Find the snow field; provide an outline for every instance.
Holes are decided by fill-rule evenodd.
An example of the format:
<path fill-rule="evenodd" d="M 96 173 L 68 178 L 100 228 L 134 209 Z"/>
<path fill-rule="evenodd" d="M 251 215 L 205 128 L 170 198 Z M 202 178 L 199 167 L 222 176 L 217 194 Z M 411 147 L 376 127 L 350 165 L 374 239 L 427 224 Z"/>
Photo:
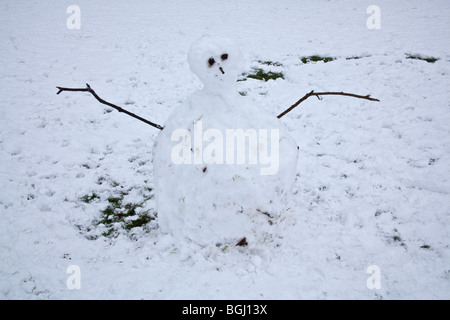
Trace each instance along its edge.
<path fill-rule="evenodd" d="M 446 38 L 450 7 L 446 1 L 377 1 L 381 11 L 381 30 L 366 29 L 368 1 L 340 1 L 232 2 L 146 2 L 98 2 L 76 1 L 81 10 L 81 30 L 69 30 L 66 25 L 68 1 L 55 3 L 4 1 L 0 6 L 1 21 L 0 134 L 0 217 L 0 296 L 6 299 L 120 299 L 419 299 L 449 299 L 449 117 L 450 49 Z M 342 91 L 371 95 L 382 101 L 372 102 L 345 97 L 310 98 L 281 119 L 300 148 L 297 176 L 288 214 L 275 226 L 284 237 L 244 247 L 210 245 L 203 247 L 190 243 L 180 243 L 159 231 L 157 218 L 144 227 L 118 231 L 117 237 L 103 237 L 104 228 L 93 223 L 108 205 L 108 198 L 127 190 L 123 202 L 139 203 L 152 187 L 152 147 L 157 130 L 110 110 L 85 93 L 56 93 L 55 86 L 82 87 L 87 81 L 100 96 L 162 125 L 172 110 L 183 103 L 200 85 L 186 63 L 187 50 L 194 39 L 210 31 L 235 36 L 244 49 L 247 72 L 252 65 L 283 72 L 286 78 L 265 82 L 250 79 L 238 83 L 239 92 L 247 92 L 245 98 L 276 116 L 309 91 Z M 71 290 L 66 285 L 69 265 L 80 266 L 82 288 Z M 368 266 L 377 265 L 381 273 L 381 290 L 367 288 Z M 302 64 L 301 57 L 316 55 L 336 57 L 334 61 Z M 435 63 L 406 58 L 408 54 L 439 57 Z M 138 209 L 154 216 L 154 197 Z M 257 60 L 279 62 L 282 66 L 263 66 Z M 100 197 L 88 203 L 80 199 L 94 193 Z"/>

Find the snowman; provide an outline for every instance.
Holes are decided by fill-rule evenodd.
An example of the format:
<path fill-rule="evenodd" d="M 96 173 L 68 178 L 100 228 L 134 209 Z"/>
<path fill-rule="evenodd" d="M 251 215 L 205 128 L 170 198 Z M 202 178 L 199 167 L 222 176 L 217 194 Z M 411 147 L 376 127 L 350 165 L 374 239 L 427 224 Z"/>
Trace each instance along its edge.
<path fill-rule="evenodd" d="M 188 101 L 173 111 L 156 139 L 153 150 L 154 186 L 159 225 L 162 232 L 169 233 L 183 241 L 192 241 L 202 246 L 212 244 L 254 244 L 274 236 L 276 224 L 286 210 L 286 203 L 291 192 L 296 174 L 298 147 L 276 117 L 249 103 L 237 91 L 237 80 L 244 66 L 243 57 L 237 43 L 233 40 L 220 37 L 203 36 L 193 43 L 188 53 L 188 62 L 191 70 L 203 83 L 203 88 L 194 93 Z"/>

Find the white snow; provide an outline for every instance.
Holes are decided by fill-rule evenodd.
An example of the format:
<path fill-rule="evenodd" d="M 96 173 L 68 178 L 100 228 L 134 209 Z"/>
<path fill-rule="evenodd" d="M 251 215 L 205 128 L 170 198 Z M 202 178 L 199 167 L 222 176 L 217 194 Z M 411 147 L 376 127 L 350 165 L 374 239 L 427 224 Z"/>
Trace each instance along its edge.
<path fill-rule="evenodd" d="M 449 219 L 450 215 L 450 103 L 450 42 L 448 38 L 450 7 L 449 1 L 331 1 L 313 1 L 148 1 L 81 1 L 73 2 L 3 1 L 0 5 L 1 28 L 0 71 L 0 296 L 5 299 L 142 299 L 450 299 Z M 160 231 L 157 218 L 145 226 L 126 230 L 118 226 L 118 237 L 103 237 L 104 226 L 94 224 L 108 204 L 108 198 L 127 191 L 123 203 L 141 203 L 153 186 L 153 145 L 159 131 L 102 105 L 87 93 L 56 93 L 56 86 L 83 87 L 87 81 L 101 97 L 162 125 L 173 111 L 202 86 L 187 64 L 188 49 L 195 39 L 208 32 L 234 38 L 241 44 L 247 72 L 255 66 L 285 73 L 284 78 L 265 82 L 251 79 L 236 83 L 249 105 L 259 106 L 274 117 L 309 91 L 343 91 L 371 95 L 382 100 L 378 102 L 329 95 L 320 101 L 313 97 L 279 120 L 300 147 L 296 180 L 284 219 L 276 224 L 278 239 L 248 247 L 204 245 L 179 240 Z M 81 28 L 72 30 L 66 27 L 67 7 L 75 3 L 81 10 Z M 368 30 L 366 8 L 375 3 L 381 10 L 381 29 Z M 81 273 L 80 289 L 69 289 L 67 267 L 77 265 Z M 381 289 L 371 289 L 366 284 L 374 275 L 366 272 L 370 266 L 379 266 Z M 334 61 L 302 64 L 301 57 L 315 55 L 332 56 Z M 135 210 L 155 214 L 154 196 Z M 440 58 L 435 63 L 407 58 L 409 54 Z M 99 198 L 86 204 L 81 198 L 94 193 Z M 259 61 L 279 62 L 271 67 Z"/>

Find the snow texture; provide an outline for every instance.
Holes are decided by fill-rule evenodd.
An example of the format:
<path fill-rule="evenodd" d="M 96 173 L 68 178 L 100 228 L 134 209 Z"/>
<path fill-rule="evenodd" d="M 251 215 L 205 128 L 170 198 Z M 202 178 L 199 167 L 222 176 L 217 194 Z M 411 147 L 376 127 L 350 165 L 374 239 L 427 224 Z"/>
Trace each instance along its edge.
<path fill-rule="evenodd" d="M 1 1 L 0 8 L 1 29 L 0 82 L 0 297 L 7 299 L 423 299 L 450 299 L 450 128 L 450 43 L 448 39 L 450 4 L 447 0 L 359 1 L 178 1 L 75 1 L 81 13 L 80 29 L 70 29 L 69 1 Z M 56 93 L 56 86 L 83 87 L 86 82 L 102 97 L 159 124 L 165 124 L 174 110 L 182 107 L 203 84 L 191 71 L 187 59 L 189 46 L 203 34 L 219 34 L 236 40 L 241 46 L 245 73 L 257 68 L 283 73 L 285 77 L 265 82 L 251 78 L 234 84 L 246 105 L 260 108 L 262 114 L 278 115 L 309 91 L 342 91 L 375 96 L 380 102 L 335 96 L 309 99 L 279 121 L 299 147 L 295 181 L 282 217 L 270 227 L 277 236 L 270 241 L 254 241 L 243 247 L 225 243 L 201 244 L 163 232 L 156 207 L 153 147 L 160 131 L 102 105 L 87 93 Z M 146 225 L 126 230 L 117 222 L 115 236 L 104 236 L 105 225 L 96 223 L 114 195 L 123 195 L 123 203 L 142 203 L 135 213 L 148 212 L 154 219 Z M 367 28 L 367 8 L 375 3 L 380 9 L 380 30 Z M 301 58 L 316 55 L 335 58 L 331 61 L 302 63 Z M 79 289 L 67 285 L 73 270 L 80 270 Z M 434 63 L 417 58 L 438 57 Z M 372 286 L 378 275 L 380 287 Z"/>

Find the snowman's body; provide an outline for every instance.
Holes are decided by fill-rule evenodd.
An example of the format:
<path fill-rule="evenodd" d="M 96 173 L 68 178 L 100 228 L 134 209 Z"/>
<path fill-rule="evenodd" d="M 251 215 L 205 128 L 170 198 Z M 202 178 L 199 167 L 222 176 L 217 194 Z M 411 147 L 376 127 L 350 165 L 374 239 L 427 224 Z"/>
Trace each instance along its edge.
<path fill-rule="evenodd" d="M 222 38 L 203 37 L 192 45 L 188 58 L 191 69 L 204 83 L 204 88 L 194 93 L 188 102 L 174 111 L 158 136 L 154 148 L 154 188 L 156 196 L 159 225 L 162 230 L 181 238 L 187 238 L 200 244 L 235 243 L 244 237 L 249 241 L 253 241 L 263 234 L 270 234 L 272 226 L 285 208 L 286 198 L 291 191 L 296 173 L 298 146 L 287 134 L 277 119 L 250 105 L 237 92 L 236 81 L 243 64 L 239 49 L 233 41 Z"/>

